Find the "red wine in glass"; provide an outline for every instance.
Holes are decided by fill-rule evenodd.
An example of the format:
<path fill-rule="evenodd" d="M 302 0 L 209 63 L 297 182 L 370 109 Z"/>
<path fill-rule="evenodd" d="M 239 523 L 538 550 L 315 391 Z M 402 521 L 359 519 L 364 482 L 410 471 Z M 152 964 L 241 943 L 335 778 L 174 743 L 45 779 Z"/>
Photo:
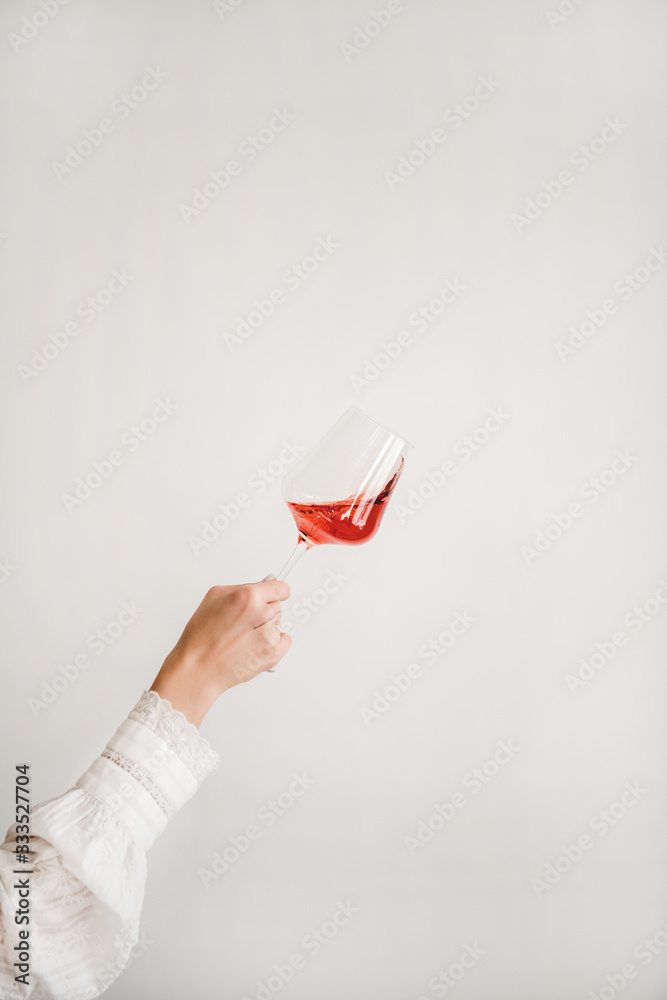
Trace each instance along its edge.
<path fill-rule="evenodd" d="M 404 461 L 401 457 L 401 464 L 398 470 L 378 495 L 370 498 L 363 498 L 350 497 L 342 501 L 312 504 L 300 504 L 287 501 L 300 535 L 309 547 L 318 544 L 359 544 L 369 541 L 376 533 L 380 525 L 384 505 L 388 501 L 401 473 Z"/>
<path fill-rule="evenodd" d="M 360 544 L 368 541 L 377 533 L 388 502 L 404 467 L 411 445 L 355 406 L 350 406 L 340 419 L 310 452 L 289 473 L 283 483 L 283 495 L 298 529 L 298 542 L 292 555 L 278 575 L 278 579 L 284 579 L 305 550 L 319 544 Z"/>

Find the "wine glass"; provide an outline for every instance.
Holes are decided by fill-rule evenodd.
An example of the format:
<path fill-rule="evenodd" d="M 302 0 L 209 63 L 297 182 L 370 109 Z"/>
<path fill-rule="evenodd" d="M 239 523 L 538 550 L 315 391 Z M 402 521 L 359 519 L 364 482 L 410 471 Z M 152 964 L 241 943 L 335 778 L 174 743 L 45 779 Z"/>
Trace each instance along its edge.
<path fill-rule="evenodd" d="M 360 544 L 369 541 L 377 532 L 388 501 L 403 469 L 411 444 L 356 407 L 352 405 L 306 456 L 288 473 L 283 482 L 283 496 L 294 518 L 299 535 L 296 547 L 277 578 L 284 579 L 304 552 L 317 544 Z"/>

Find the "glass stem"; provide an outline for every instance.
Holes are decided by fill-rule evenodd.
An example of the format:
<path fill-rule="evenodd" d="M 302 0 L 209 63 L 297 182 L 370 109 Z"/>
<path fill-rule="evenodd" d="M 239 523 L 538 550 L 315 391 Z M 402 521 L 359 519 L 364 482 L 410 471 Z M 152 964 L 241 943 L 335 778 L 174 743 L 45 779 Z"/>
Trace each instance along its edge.
<path fill-rule="evenodd" d="M 300 534 L 296 546 L 287 562 L 277 576 L 277 579 L 284 580 L 305 551 L 310 547 Z"/>

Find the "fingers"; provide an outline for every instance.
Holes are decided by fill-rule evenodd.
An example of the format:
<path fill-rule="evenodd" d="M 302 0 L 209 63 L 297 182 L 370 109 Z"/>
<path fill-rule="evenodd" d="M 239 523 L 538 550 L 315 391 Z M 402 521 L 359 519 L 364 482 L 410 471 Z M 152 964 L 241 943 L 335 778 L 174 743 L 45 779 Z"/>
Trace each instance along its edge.
<path fill-rule="evenodd" d="M 267 643 L 272 647 L 273 655 L 278 651 L 280 659 L 291 645 L 291 639 L 287 633 L 282 631 L 280 627 L 280 614 L 276 616 L 257 629 L 258 639 Z"/>
<path fill-rule="evenodd" d="M 274 579 L 263 580 L 258 583 L 251 585 L 257 592 L 259 596 L 267 602 L 274 601 L 283 601 L 288 599 L 290 595 L 290 589 L 286 581 L 281 581 Z"/>
<path fill-rule="evenodd" d="M 291 636 L 285 632 L 281 632 L 280 639 L 275 649 L 275 661 L 274 665 L 278 663 L 291 647 L 292 641 Z"/>
<path fill-rule="evenodd" d="M 281 613 L 280 601 L 288 598 L 290 594 L 289 586 L 285 582 L 273 579 L 269 581 L 263 581 L 240 588 L 244 593 L 240 598 L 244 603 L 244 609 L 251 620 L 253 628 L 258 629 Z"/>
<path fill-rule="evenodd" d="M 279 620 L 282 612 L 282 608 L 280 603 L 276 601 L 273 601 L 265 605 L 262 605 L 261 610 L 261 618 L 255 626 L 255 628 L 260 628 L 268 622 L 275 620 Z"/>
<path fill-rule="evenodd" d="M 261 625 L 257 626 L 255 630 L 260 641 L 266 641 L 270 646 L 275 648 L 280 640 L 282 633 L 280 626 L 280 610 L 278 613 L 273 615 L 272 617 Z"/>
<path fill-rule="evenodd" d="M 287 600 L 291 592 L 288 584 L 284 581 L 279 581 L 272 577 L 258 582 L 227 586 L 215 585 L 210 588 L 208 596 L 219 597 L 232 591 L 243 590 L 248 592 L 259 601 L 267 602 Z"/>
<path fill-rule="evenodd" d="M 256 630 L 253 642 L 253 651 L 249 656 L 235 671 L 236 681 L 248 680 L 262 672 L 266 672 L 276 666 L 291 646 L 291 637 L 286 633 L 280 632 L 276 625 L 279 618 L 276 617 Z"/>
<path fill-rule="evenodd" d="M 287 652 L 291 645 L 292 641 L 290 636 L 286 633 L 279 633 L 278 641 L 274 647 L 271 655 L 266 658 L 263 670 L 266 671 L 276 666 Z M 278 635 L 277 629 L 275 629 L 276 635 Z"/>

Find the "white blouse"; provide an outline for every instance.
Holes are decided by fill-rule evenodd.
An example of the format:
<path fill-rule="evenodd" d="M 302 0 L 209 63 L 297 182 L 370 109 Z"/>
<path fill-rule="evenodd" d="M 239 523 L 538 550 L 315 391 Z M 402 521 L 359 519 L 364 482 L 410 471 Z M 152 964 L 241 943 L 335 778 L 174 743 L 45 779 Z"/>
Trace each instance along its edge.
<path fill-rule="evenodd" d="M 16 825 L 10 827 L 0 853 L 0 995 L 7 1000 L 88 1000 L 101 994 L 121 973 L 139 936 L 139 922 L 145 887 L 147 851 L 173 815 L 195 792 L 206 775 L 220 764 L 219 756 L 184 716 L 154 691 L 145 692 L 100 755 L 69 791 L 32 809 L 29 864 L 16 863 Z M 29 932 L 29 986 L 15 980 L 22 971 L 13 965 L 19 960 L 20 930 L 28 928 Z M 29 924 L 15 923 L 20 893 L 15 883 L 28 878 L 20 869 L 33 872 L 29 877 Z"/>

